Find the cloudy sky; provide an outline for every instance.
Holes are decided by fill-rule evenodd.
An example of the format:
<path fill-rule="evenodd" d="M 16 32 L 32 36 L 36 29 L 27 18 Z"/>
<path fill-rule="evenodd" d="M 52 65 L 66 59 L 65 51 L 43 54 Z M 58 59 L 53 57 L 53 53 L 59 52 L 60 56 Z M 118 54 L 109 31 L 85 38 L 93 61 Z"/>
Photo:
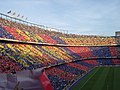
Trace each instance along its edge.
<path fill-rule="evenodd" d="M 69 33 L 81 34 L 94 35 L 107 35 L 107 36 L 111 35 L 113 36 L 115 31 L 120 31 L 120 0 L 0 0 L 0 12 L 4 13 L 5 14 L 10 10 L 12 10 L 12 12 L 16 12 L 18 14 L 25 15 L 23 16 L 28 17 L 28 20 L 34 23 L 41 24 L 39 25 L 44 25 L 55 28 L 66 30 L 68 30 Z"/>

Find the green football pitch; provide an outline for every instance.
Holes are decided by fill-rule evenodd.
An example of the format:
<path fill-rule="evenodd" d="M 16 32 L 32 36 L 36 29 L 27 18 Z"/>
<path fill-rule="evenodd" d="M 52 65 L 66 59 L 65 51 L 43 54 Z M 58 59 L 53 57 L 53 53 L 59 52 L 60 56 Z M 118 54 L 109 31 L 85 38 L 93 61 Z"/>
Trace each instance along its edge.
<path fill-rule="evenodd" d="M 120 67 L 98 67 L 96 68 L 89 74 L 79 82 L 71 89 L 74 90 L 120 90 Z"/>

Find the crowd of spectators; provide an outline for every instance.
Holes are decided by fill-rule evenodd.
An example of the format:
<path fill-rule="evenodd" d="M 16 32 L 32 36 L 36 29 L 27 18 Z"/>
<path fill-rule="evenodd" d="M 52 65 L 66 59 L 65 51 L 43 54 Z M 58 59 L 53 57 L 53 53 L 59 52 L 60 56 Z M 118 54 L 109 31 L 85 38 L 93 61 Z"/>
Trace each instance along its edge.
<path fill-rule="evenodd" d="M 55 90 L 62 90 L 67 86 L 70 84 L 71 84 L 78 78 L 76 77 L 82 76 L 88 72 L 88 70 L 89 70 L 93 67 L 88 67 L 84 65 L 80 64 L 78 64 L 75 62 L 73 63 L 71 63 L 59 65 L 55 67 L 47 68 L 46 69 L 46 73 L 48 76 L 48 77 L 50 80 Z M 78 61 L 81 62 L 83 61 Z"/>
<path fill-rule="evenodd" d="M 100 47 L 92 46 L 94 47 L 89 46 L 69 47 L 62 47 L 44 46 L 36 46 L 24 44 L 5 44 L 3 46 L 5 45 L 6 49 L 9 49 L 13 51 L 15 55 L 13 55 L 11 54 L 11 57 L 15 58 L 17 54 L 18 56 L 23 58 L 21 60 L 17 60 L 21 63 L 22 62 L 25 67 L 26 67 L 30 66 L 27 63 L 29 62 L 30 65 L 38 64 L 41 64 L 38 66 L 48 66 L 52 64 L 56 64 L 64 62 L 70 62 L 77 59 L 94 58 L 99 58 L 112 57 L 116 57 L 118 56 L 117 47 L 104 46 Z M 66 43 L 65 42 L 65 41 L 59 38 L 52 37 L 42 34 L 34 34 L 27 31 L 23 31 L 18 29 L 7 27 L 9 26 L 1 26 L 0 28 L 1 34 L 0 32 L 0 37 L 3 38 L 14 39 L 22 41 L 30 41 L 52 43 L 56 44 L 60 42 Z M 12 52 L 8 52 L 10 53 Z"/>
<path fill-rule="evenodd" d="M 15 71 L 19 71 L 24 69 L 28 69 L 30 70 L 38 68 L 45 67 L 46 68 L 46 72 L 55 90 L 61 90 L 76 79 L 78 76 L 82 76 L 95 66 L 102 65 L 109 65 L 120 64 L 120 61 L 117 59 L 113 59 L 111 58 L 116 58 L 120 56 L 120 50 L 118 50 L 118 47 L 114 46 L 96 46 L 99 45 L 111 45 L 120 43 L 120 42 L 119 38 L 115 37 L 94 36 L 82 35 L 68 34 L 64 34 L 59 32 L 48 30 L 42 27 L 29 25 L 29 23 L 19 22 L 8 19 L 0 18 L 0 38 L 17 40 L 22 41 L 38 42 L 43 43 L 73 45 L 81 45 L 79 46 L 66 47 L 48 46 L 31 45 L 25 44 L 18 44 L 20 43 L 14 44 L 9 44 L 4 42 L 0 42 L 0 72 L 5 73 L 15 73 Z M 89 59 L 93 59 L 91 58 L 96 58 L 93 60 L 86 60 Z M 82 45 L 89 45 L 87 46 L 80 46 Z M 104 59 L 106 60 L 102 59 L 101 58 L 106 58 Z"/>
<path fill-rule="evenodd" d="M 0 18 L 0 26 L 5 27 L 7 27 L 12 28 L 7 31 L 14 29 L 13 30 L 12 32 L 11 30 L 12 36 L 16 31 L 16 34 L 20 37 L 24 37 L 24 36 L 28 38 L 32 38 L 30 39 L 23 38 L 22 41 L 27 41 L 42 42 L 55 44 L 59 43 L 60 44 L 77 45 L 109 45 L 118 44 L 120 42 L 119 37 L 117 38 L 118 37 L 108 36 L 110 37 L 106 36 L 101 36 L 85 35 L 80 35 L 70 34 L 66 34 L 55 31 L 47 30 L 44 28 L 36 26 L 29 25 L 28 23 L 17 22 L 9 19 Z M 16 38 L 14 39 L 20 40 L 22 39 Z"/>
<path fill-rule="evenodd" d="M 68 38 L 64 37 L 59 37 L 69 45 L 75 45 L 73 44 L 78 45 L 109 45 L 116 44 L 116 39 L 113 37 L 107 37 L 93 36 L 88 36 L 90 37 L 82 36 L 84 37 L 72 38 L 66 37 Z"/>
<path fill-rule="evenodd" d="M 120 64 L 120 60 L 116 59 L 98 59 L 94 60 L 88 60 L 78 61 L 70 63 L 59 65 L 54 67 L 46 68 L 46 73 L 52 84 L 52 86 L 53 86 L 55 90 L 62 90 L 66 87 L 71 85 L 69 84 L 71 84 L 84 75 L 92 69 L 93 67 L 101 65 L 106 65 L 104 66 L 109 65 L 116 65 Z"/>
<path fill-rule="evenodd" d="M 12 59 L 5 57 L 4 57 L 0 55 L 0 73 L 17 73 L 15 72 L 23 69 L 23 68 L 19 66 L 19 64 Z"/>
<path fill-rule="evenodd" d="M 41 46 L 35 45 L 19 44 L 14 44 L 0 43 L 0 51 L 1 56 L 3 56 L 8 57 L 12 59 L 16 62 L 23 66 L 23 67 L 27 69 L 31 69 L 43 67 L 47 67 L 55 65 L 60 65 L 58 64 L 66 63 L 78 60 L 90 59 L 99 58 L 117 58 L 119 55 L 116 47 L 111 46 L 113 47 L 108 46 L 102 47 L 85 47 L 87 46 L 83 47 L 64 47 L 48 46 Z"/>

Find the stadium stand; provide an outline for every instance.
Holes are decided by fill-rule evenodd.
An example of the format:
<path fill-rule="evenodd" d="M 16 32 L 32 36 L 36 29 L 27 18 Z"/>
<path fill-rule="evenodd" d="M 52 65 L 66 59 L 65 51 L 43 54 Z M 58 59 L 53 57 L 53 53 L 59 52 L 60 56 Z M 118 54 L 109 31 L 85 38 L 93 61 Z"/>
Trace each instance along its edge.
<path fill-rule="evenodd" d="M 1 17 L 0 20 L 0 73 L 11 73 L 15 74 L 17 72 L 15 71 L 29 70 L 33 70 L 39 68 L 44 67 L 47 75 L 51 82 L 55 90 L 61 90 L 70 85 L 74 82 L 79 78 L 84 75 L 96 66 L 103 65 L 119 65 L 120 63 L 120 59 L 119 61 L 120 56 L 120 52 L 119 45 L 120 41 L 118 37 L 111 36 L 107 37 L 103 36 L 93 36 L 69 34 L 65 34 L 58 32 L 46 30 L 46 29 L 41 27 L 29 25 L 13 21 L 8 19 L 8 20 Z"/>

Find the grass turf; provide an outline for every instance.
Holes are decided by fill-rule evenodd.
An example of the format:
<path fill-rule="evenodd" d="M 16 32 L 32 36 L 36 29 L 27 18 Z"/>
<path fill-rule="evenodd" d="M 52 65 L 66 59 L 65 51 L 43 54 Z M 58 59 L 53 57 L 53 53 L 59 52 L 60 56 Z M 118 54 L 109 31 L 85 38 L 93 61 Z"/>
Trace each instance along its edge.
<path fill-rule="evenodd" d="M 120 90 L 120 67 L 99 67 L 95 69 L 89 74 L 81 81 L 75 85 L 72 89 L 73 90 Z"/>

